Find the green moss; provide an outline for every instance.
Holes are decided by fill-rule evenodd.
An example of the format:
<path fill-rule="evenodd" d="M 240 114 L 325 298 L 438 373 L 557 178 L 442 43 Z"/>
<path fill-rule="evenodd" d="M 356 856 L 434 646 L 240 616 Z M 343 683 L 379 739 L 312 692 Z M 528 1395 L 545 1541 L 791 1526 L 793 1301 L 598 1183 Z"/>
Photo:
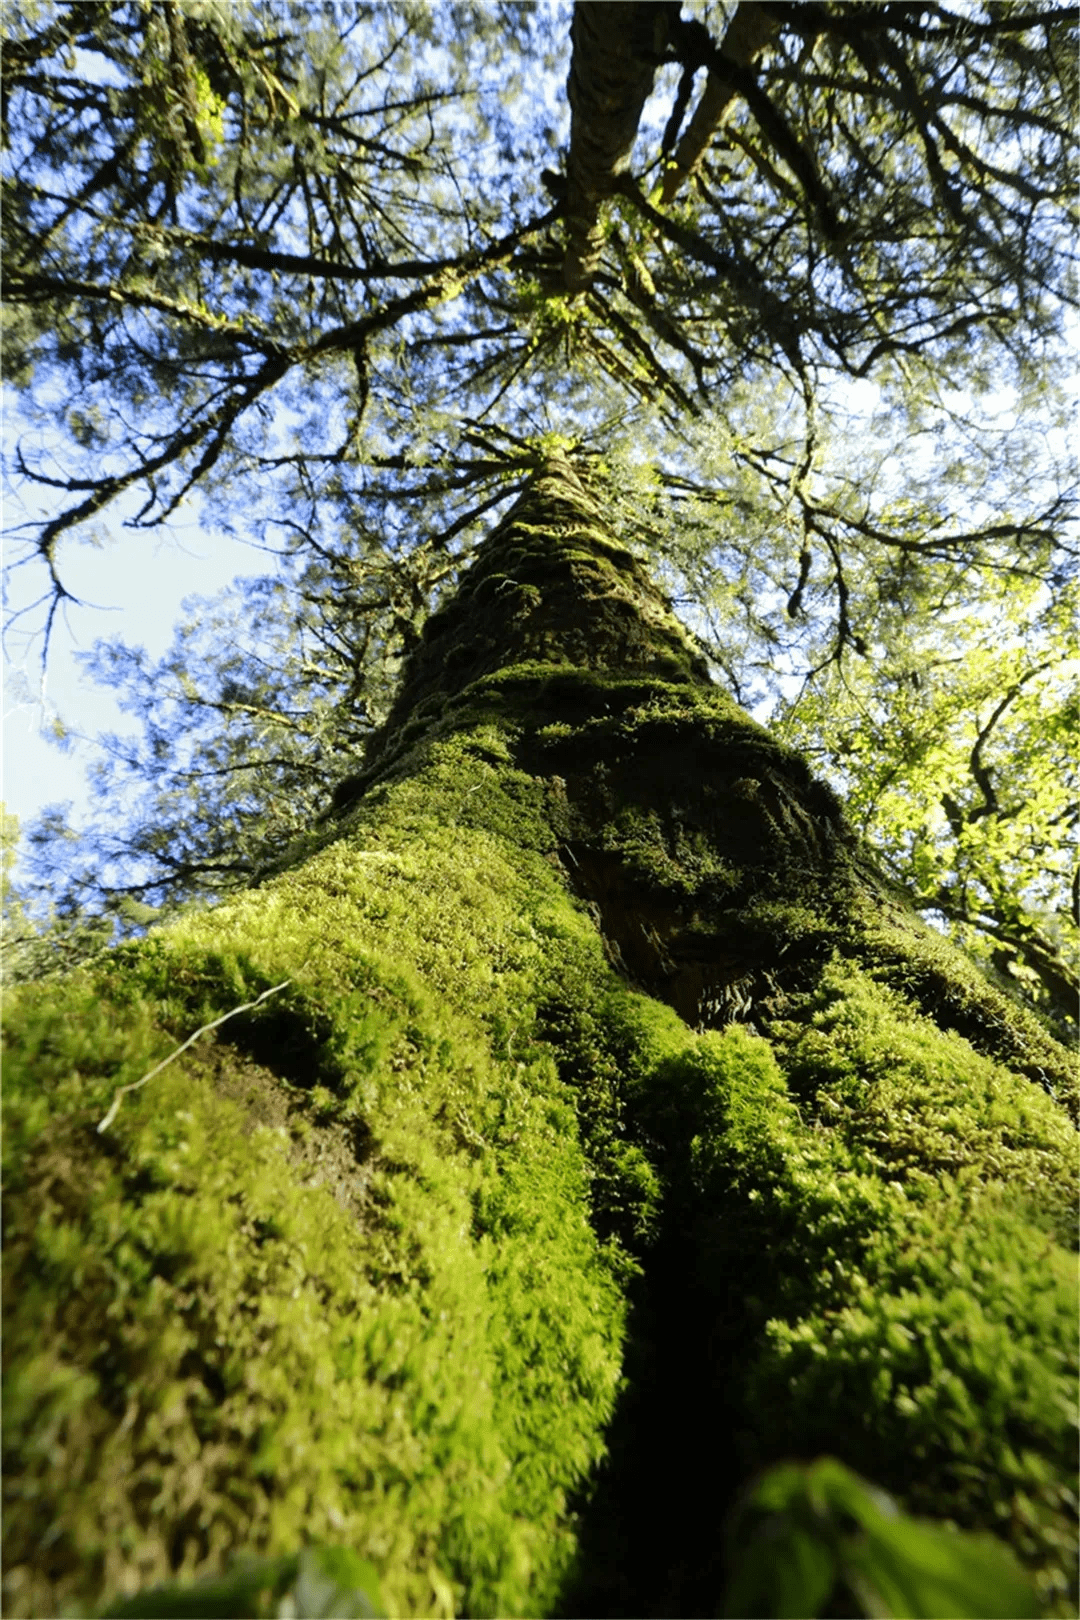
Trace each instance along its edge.
<path fill-rule="evenodd" d="M 708 884 L 712 893 L 735 892 L 740 886 L 742 873 L 717 851 L 703 829 L 664 824 L 658 810 L 643 810 L 636 806 L 621 806 L 602 833 L 602 847 L 619 858 L 631 879 L 673 896 L 693 898 Z"/>
<path fill-rule="evenodd" d="M 1073 1466 L 1068 1416 L 1074 1347 L 1071 1259 L 1075 1135 L 1055 1102 L 963 1023 L 990 1004 L 908 925 L 859 912 L 853 863 L 813 852 L 836 807 L 721 696 L 684 683 L 531 665 L 475 682 L 382 759 L 383 779 L 297 864 L 221 907 L 183 919 L 64 981 L 29 986 L 9 999 L 6 1074 L 7 1612 L 53 1613 L 170 1577 L 216 1571 L 237 1547 L 276 1555 L 311 1539 L 347 1543 L 376 1566 L 392 1613 L 550 1613 L 574 1554 L 575 1524 L 617 1397 L 629 1290 L 649 1304 L 651 1255 L 662 1255 L 665 1295 L 708 1332 L 694 1395 L 703 1424 L 731 1428 L 725 1478 L 786 1454 L 828 1450 L 892 1488 L 918 1511 L 993 1530 L 1019 1548 L 1062 1613 L 1070 1563 Z M 604 913 L 572 899 L 558 860 L 569 836 L 594 843 L 631 929 L 635 886 L 674 899 L 688 945 L 710 961 L 753 942 L 770 985 L 750 1028 L 699 1031 L 615 975 Z M 114 1127 L 96 1132 L 116 1087 L 133 1083 L 193 1030 L 287 977 L 288 988 L 205 1039 L 123 1103 Z M 760 800 L 810 828 L 789 877 L 758 851 L 787 835 Z M 706 785 L 697 801 L 656 776 L 635 791 L 642 759 L 674 760 Z M 564 750 L 587 781 L 575 803 L 558 768 Z"/>
<path fill-rule="evenodd" d="M 8 1247 L 8 1610 L 26 1615 L 218 1566 L 231 1547 L 284 1552 L 307 1538 L 347 1542 L 377 1565 L 394 1612 L 545 1612 L 573 1544 L 565 1501 L 596 1462 L 618 1382 L 625 1258 L 590 1225 L 590 1171 L 571 1095 L 535 1034 L 542 961 L 574 949 L 579 973 L 609 974 L 600 949 L 542 858 L 446 815 L 491 767 L 451 747 L 424 788 L 413 779 L 382 799 L 379 842 L 340 841 L 268 886 L 114 954 L 98 972 L 28 989 L 8 1010 Z M 289 975 L 289 989 L 194 1049 L 126 1101 L 106 1136 L 95 1133 L 115 1086 L 138 1079 L 183 1033 Z M 510 784 L 501 816 L 528 844 L 536 814 Z"/>
<path fill-rule="evenodd" d="M 853 935 L 858 953 L 877 981 L 897 989 L 942 1027 L 955 1029 L 983 1051 L 1033 1080 L 1065 1108 L 1075 1124 L 1080 1120 L 1080 1073 L 1072 1055 L 1026 1010 L 988 982 L 975 966 L 941 936 L 913 918 L 895 903 L 860 911 Z"/>
<path fill-rule="evenodd" d="M 1051 1221 L 1062 1242 L 1075 1243 L 1075 1134 L 1063 1113 L 1044 1092 L 975 1050 L 967 1040 L 930 1022 L 907 997 L 878 983 L 855 964 L 837 957 L 823 972 L 797 1023 L 775 1030 L 792 1084 L 814 1116 L 841 1141 L 853 1164 L 897 1182 L 970 1171 L 1009 1188 L 1013 1199 Z"/>
<path fill-rule="evenodd" d="M 851 963 L 836 960 L 797 1016 L 774 1029 L 771 1042 L 741 1027 L 690 1038 L 676 1051 L 674 1027 L 634 1008 L 623 1031 L 654 1055 L 634 1076 L 638 1117 L 666 1181 L 667 1219 L 688 1277 L 713 1300 L 715 1399 L 735 1413 L 743 1473 L 786 1455 L 831 1452 L 898 1492 L 914 1510 L 1004 1535 L 1032 1565 L 1053 1613 L 1067 1613 L 1075 1570 L 1076 1266 L 1066 1246 L 1075 1243 L 1075 1132 L 1048 1096 L 934 1025 Z"/>

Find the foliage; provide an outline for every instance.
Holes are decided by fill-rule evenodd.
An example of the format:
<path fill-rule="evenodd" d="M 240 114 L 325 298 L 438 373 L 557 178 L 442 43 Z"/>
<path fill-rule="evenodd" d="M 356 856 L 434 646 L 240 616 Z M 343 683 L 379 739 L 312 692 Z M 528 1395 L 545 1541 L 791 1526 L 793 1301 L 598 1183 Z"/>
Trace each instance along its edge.
<path fill-rule="evenodd" d="M 74 966 L 112 943 L 116 933 L 111 916 L 62 897 L 58 904 L 48 903 L 43 910 L 40 896 L 25 887 L 17 887 L 12 876 L 20 854 L 20 832 L 18 819 L 0 806 L 0 823 L 2 827 L 2 892 L 0 902 L 2 923 L 3 979 L 6 985 L 39 978 L 57 970 Z M 57 874 L 58 864 L 54 850 L 48 863 L 51 876 Z M 34 824 L 39 832 L 46 818 Z"/>
<path fill-rule="evenodd" d="M 832 1458 L 822 1458 L 810 1465 L 780 1464 L 769 1470 L 748 1492 L 728 1529 L 735 1569 L 726 1597 L 725 1613 L 733 1616 L 768 1615 L 806 1617 L 824 1613 L 838 1583 L 859 1601 L 861 1612 L 871 1615 L 942 1617 L 1033 1617 L 1040 1613 L 1035 1595 L 1018 1564 L 998 1542 L 919 1522 L 899 1512 L 894 1502 Z"/>
<path fill-rule="evenodd" d="M 684 68 L 683 85 L 657 151 L 644 130 L 636 153 L 640 178 L 661 168 L 664 211 L 645 199 L 640 179 L 622 173 L 622 152 L 603 171 L 605 116 L 574 120 L 568 171 L 572 237 L 579 228 L 574 190 L 616 195 L 644 239 L 654 232 L 668 247 L 642 270 L 632 250 L 620 255 L 625 287 L 647 313 L 656 304 L 696 365 L 698 384 L 722 347 L 699 319 L 702 304 L 753 358 L 783 355 L 798 369 L 800 353 L 821 355 L 863 375 L 880 355 L 934 353 L 939 365 L 962 356 L 962 344 L 999 316 L 1043 323 L 1057 298 L 1057 209 L 1066 194 L 1068 127 L 1076 80 L 1056 54 L 1073 19 L 1063 11 L 886 13 L 867 6 L 773 6 L 728 12 L 722 45 L 700 22 L 666 17 L 670 56 Z M 685 92 L 701 67 L 710 78 L 698 112 L 721 83 L 726 103 L 706 135 L 717 138 L 699 156 L 692 188 L 678 204 L 669 161 L 688 104 Z M 602 84 L 628 47 L 588 27 L 588 12 L 577 27 L 569 95 L 576 114 L 592 79 Z M 623 94 L 607 116 L 612 131 L 630 97 Z M 1030 74 L 1043 75 L 1044 104 L 1036 101 Z M 628 48 L 640 60 L 649 53 L 644 39 Z M 737 97 L 746 108 L 739 120 L 729 115 Z M 784 220 L 776 230 L 762 230 L 763 218 Z"/>
<path fill-rule="evenodd" d="M 334 1617 L 338 1620 L 364 1620 L 384 1614 L 378 1580 L 372 1565 L 345 1548 L 307 1548 L 299 1554 L 275 1560 L 241 1560 L 227 1576 L 207 1579 L 190 1586 L 172 1585 L 138 1593 L 132 1598 L 108 1607 L 102 1620 L 155 1620 L 156 1616 L 202 1620 L 220 1620 L 221 1615 L 255 1617 L 273 1615 L 276 1620 L 305 1620 L 309 1617 Z"/>
<path fill-rule="evenodd" d="M 385 709 L 402 641 L 388 577 L 384 588 L 339 562 L 307 566 L 296 581 L 266 576 L 239 581 L 215 602 L 192 600 L 167 656 L 152 663 L 141 648 L 99 642 L 82 660 L 90 678 L 118 692 L 120 707 L 138 720 L 135 734 L 103 736 L 91 775 L 96 812 L 94 833 L 79 836 L 58 806 L 29 829 L 27 869 L 30 879 L 73 910 L 143 906 L 142 918 L 127 917 L 128 927 L 155 914 L 146 907 L 224 891 L 246 882 L 291 840 L 311 826 L 336 781 L 352 768 Z"/>
<path fill-rule="evenodd" d="M 70 370 L 71 390 L 56 419 L 89 469 L 89 494 L 41 536 L 42 552 L 51 559 L 58 535 L 146 477 L 155 487 L 136 522 L 149 522 L 174 509 L 192 486 L 245 465 L 264 481 L 273 468 L 286 475 L 275 517 L 293 507 L 299 522 L 314 490 L 328 503 L 354 493 L 347 470 L 370 425 L 374 450 L 388 427 L 378 417 L 413 412 L 424 358 L 422 318 L 510 255 L 527 224 L 509 217 L 491 158 L 508 137 L 500 97 L 480 88 L 496 67 L 510 92 L 521 78 L 507 73 L 502 44 L 530 37 L 529 18 L 469 8 L 466 28 L 451 9 L 339 5 L 328 8 L 117 3 L 105 7 L 47 6 L 12 23 L 3 66 L 10 137 L 7 187 L 8 301 L 14 318 L 5 353 L 15 381 L 37 389 L 37 409 L 52 415 L 51 377 Z M 466 212 L 459 209 L 459 154 L 476 153 Z M 374 463 L 396 468 L 423 458 L 415 430 L 403 458 L 376 452 Z M 369 401 L 371 382 L 389 368 L 390 395 Z M 276 417 L 268 438 L 262 424 L 272 391 Z M 405 376 L 397 364 L 402 339 L 412 351 Z"/>
<path fill-rule="evenodd" d="M 1064 591 L 1020 634 L 1016 617 L 1023 600 L 1014 585 L 991 618 L 895 622 L 887 656 L 836 669 L 803 691 L 785 718 L 781 732 L 842 783 L 852 822 L 883 854 L 889 869 L 926 913 L 941 918 L 964 949 L 1011 978 L 1068 1038 L 1075 1025 L 1077 924 L 1070 898 L 1070 836 L 1076 820 L 1074 750 L 1077 721 L 1071 592 Z"/>
<path fill-rule="evenodd" d="M 60 477 L 20 448 L 15 467 L 63 501 L 32 542 L 62 595 L 58 542 L 132 487 L 145 493 L 135 524 L 161 523 L 191 493 L 215 490 L 218 519 L 258 533 L 284 525 L 305 547 L 356 515 L 406 556 L 495 504 L 537 463 L 537 440 L 552 434 L 605 451 L 624 442 L 725 502 L 733 495 L 702 460 L 690 427 L 722 424 L 732 390 L 772 404 L 742 443 L 742 460 L 796 519 L 784 596 L 809 604 L 806 570 L 821 567 L 841 643 L 865 637 L 842 562 L 866 523 L 904 566 L 916 566 L 927 543 L 927 511 L 856 514 L 807 483 L 824 441 L 816 418 L 834 377 L 874 380 L 904 405 L 886 438 L 897 452 L 917 407 L 945 389 L 977 423 L 1004 397 L 1023 401 L 1009 443 L 1029 449 L 1042 390 L 1061 372 L 1067 291 L 1075 18 L 1067 7 L 905 10 L 769 4 L 764 47 L 741 67 L 723 66 L 701 21 L 673 20 L 627 170 L 597 179 L 603 251 L 588 286 L 568 297 L 566 177 L 541 168 L 567 138 L 560 83 L 570 36 L 566 9 L 523 6 L 211 6 L 199 0 L 89 7 L 56 2 L 12 20 L 4 67 L 8 138 L 6 255 L 10 375 L 67 445 L 69 471 Z M 930 552 L 981 567 L 1029 566 L 1044 577 L 1067 510 L 1064 489 L 1025 495 L 1001 521 L 981 521 L 939 478 Z M 672 156 L 694 72 L 732 73 L 728 110 L 680 194 L 652 204 L 645 195 Z M 581 89 L 612 47 L 600 15 L 601 60 L 591 62 L 579 29 L 572 80 Z M 564 159 L 576 187 L 590 130 L 578 119 Z"/>

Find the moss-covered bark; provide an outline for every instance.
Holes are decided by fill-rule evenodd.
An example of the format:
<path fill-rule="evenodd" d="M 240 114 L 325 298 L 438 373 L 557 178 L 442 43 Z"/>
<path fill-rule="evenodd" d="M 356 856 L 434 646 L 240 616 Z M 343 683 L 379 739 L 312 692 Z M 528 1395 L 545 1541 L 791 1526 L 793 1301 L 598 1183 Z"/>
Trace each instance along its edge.
<path fill-rule="evenodd" d="M 916 1510 L 997 1531 L 1036 1569 L 1048 1604 L 1067 1613 L 1074 1547 L 1075 1145 L 1066 1054 L 909 913 L 850 837 L 833 796 L 717 689 L 637 563 L 605 534 L 601 514 L 565 463 L 553 462 L 490 540 L 455 600 L 431 621 L 380 745 L 329 821 L 260 888 L 9 1000 L 6 1065 L 6 1608 L 14 1616 L 73 1611 L 179 1572 L 214 1570 L 236 1549 L 287 1551 L 304 1539 L 346 1542 L 374 1562 L 394 1613 L 715 1612 L 717 1519 L 740 1479 L 775 1456 L 831 1451 L 892 1489 Z M 286 978 L 287 989 L 198 1042 L 96 1129 L 111 1100 L 195 1028 Z"/>

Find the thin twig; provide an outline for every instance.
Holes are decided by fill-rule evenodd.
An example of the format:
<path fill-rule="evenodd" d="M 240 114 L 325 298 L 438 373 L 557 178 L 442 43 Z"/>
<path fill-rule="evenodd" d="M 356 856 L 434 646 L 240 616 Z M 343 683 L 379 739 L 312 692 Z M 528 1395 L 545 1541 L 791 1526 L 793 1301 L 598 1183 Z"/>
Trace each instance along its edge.
<path fill-rule="evenodd" d="M 200 1036 L 214 1029 L 229 1019 L 245 1011 L 253 1009 L 266 999 L 292 983 L 291 978 L 261 993 L 255 1000 L 236 1007 L 196 1030 L 187 1040 L 136 1082 L 120 1087 L 116 1092 L 109 1110 L 97 1127 L 97 1133 L 103 1133 L 114 1120 L 119 1110 L 121 1099 L 127 1093 L 139 1089 L 194 1043 Z"/>

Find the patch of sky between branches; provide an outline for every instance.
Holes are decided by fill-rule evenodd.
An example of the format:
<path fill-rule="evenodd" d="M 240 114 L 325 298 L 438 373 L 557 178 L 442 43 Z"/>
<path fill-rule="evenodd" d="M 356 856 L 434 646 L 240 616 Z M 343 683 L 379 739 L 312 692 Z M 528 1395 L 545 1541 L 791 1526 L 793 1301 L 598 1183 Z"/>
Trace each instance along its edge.
<path fill-rule="evenodd" d="M 100 732 L 130 728 L 111 693 L 88 681 L 76 656 L 98 639 L 119 638 L 158 657 L 167 649 L 186 597 L 215 594 L 241 574 L 259 571 L 260 553 L 227 532 L 203 528 L 195 515 L 149 531 L 123 527 L 141 502 L 136 492 L 115 504 L 96 530 L 94 545 L 73 544 L 63 550 L 60 576 L 76 601 L 63 604 L 55 619 L 46 670 L 41 669 L 41 614 L 29 618 L 37 632 L 21 631 L 18 619 L 7 631 L 4 665 L 3 799 L 7 809 L 24 823 L 48 804 L 71 801 L 77 822 L 90 803 L 86 776 Z M 4 500 L 5 561 L 9 569 L 6 611 L 9 619 L 40 596 L 41 574 L 16 568 L 17 524 L 44 515 L 34 509 L 33 491 L 23 488 Z"/>

